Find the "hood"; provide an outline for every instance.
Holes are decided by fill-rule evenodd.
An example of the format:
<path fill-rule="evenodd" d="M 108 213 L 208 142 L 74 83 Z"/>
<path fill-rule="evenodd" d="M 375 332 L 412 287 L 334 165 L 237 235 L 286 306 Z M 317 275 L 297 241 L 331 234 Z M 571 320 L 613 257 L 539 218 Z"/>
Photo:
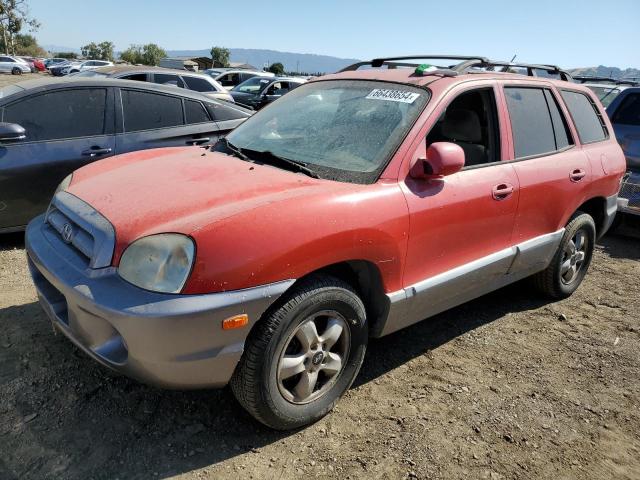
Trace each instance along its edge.
<path fill-rule="evenodd" d="M 253 93 L 234 91 L 230 91 L 231 96 L 238 101 L 243 100 L 247 101 L 248 100 L 256 99 L 258 96 L 257 94 Z"/>
<path fill-rule="evenodd" d="M 196 147 L 180 147 L 140 151 L 114 157 L 90 164 L 75 172 L 68 192 L 80 198 L 97 210 L 111 222 L 116 232 L 116 253 L 137 238 L 155 233 L 176 232 L 192 235 L 198 230 L 239 213 L 320 191 L 327 185 L 338 187 L 340 183 L 310 178 L 302 174 L 280 169 L 272 166 L 249 163 L 238 158 Z"/>

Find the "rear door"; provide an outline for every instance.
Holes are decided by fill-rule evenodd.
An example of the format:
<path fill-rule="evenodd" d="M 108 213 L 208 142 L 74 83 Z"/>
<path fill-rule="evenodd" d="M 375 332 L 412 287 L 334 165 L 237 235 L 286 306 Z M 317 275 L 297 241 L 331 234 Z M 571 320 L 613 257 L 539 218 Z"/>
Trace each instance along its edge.
<path fill-rule="evenodd" d="M 556 90 L 551 86 L 533 85 L 520 82 L 504 84 L 504 93 L 511 130 L 512 146 L 509 152 L 520 183 L 520 197 L 514 230 L 514 243 L 519 243 L 536 237 L 552 235 L 564 226 L 569 216 L 585 199 L 592 175 L 589 159 L 576 140 L 576 134 L 568 120 L 568 113 Z"/>
<path fill-rule="evenodd" d="M 104 87 L 55 90 L 22 98 L 2 106 L 2 121 L 21 125 L 26 131 L 26 140 L 0 145 L 0 229 L 25 225 L 30 219 L 44 211 L 57 185 L 70 173 L 86 164 L 112 155 L 115 149 L 113 99 L 113 89 Z"/>
<path fill-rule="evenodd" d="M 212 119 L 208 110 L 201 101 L 168 94 L 134 89 L 119 89 L 121 109 L 117 111 L 117 119 L 116 152 L 123 153 L 139 150 L 172 146 L 198 145 L 211 142 L 217 139 L 219 127 Z"/>

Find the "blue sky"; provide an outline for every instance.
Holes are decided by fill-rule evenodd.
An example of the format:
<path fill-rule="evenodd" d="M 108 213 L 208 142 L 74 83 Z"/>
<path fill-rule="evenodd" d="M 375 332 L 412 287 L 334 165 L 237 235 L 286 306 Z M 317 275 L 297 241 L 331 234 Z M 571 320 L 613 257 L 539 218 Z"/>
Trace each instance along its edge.
<path fill-rule="evenodd" d="M 435 2 L 427 0 L 364 1 L 358 2 L 345 0 L 259 1 L 247 0 L 219 2 L 200 0 L 29 0 L 30 12 L 43 24 L 36 36 L 41 44 L 78 47 L 92 41 L 111 40 L 119 51 L 132 44 L 156 43 L 169 50 L 208 48 L 213 45 L 240 48 L 258 48 L 366 59 L 378 56 L 424 53 L 437 53 L 488 56 L 495 59 L 509 59 L 516 53 L 518 61 L 558 64 L 566 68 L 601 65 L 640 68 L 640 0 L 617 0 L 611 3 L 591 0 L 452 0 Z"/>

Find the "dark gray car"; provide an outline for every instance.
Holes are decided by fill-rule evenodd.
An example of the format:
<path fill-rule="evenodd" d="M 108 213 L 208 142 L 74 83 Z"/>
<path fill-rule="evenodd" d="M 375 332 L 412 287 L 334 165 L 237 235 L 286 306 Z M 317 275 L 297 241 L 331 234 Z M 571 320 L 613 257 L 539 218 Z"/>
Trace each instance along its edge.
<path fill-rule="evenodd" d="M 238 125 L 251 115 L 250 111 L 230 103 L 212 99 L 196 92 L 167 86 L 124 80 L 83 78 L 68 77 L 63 80 L 45 79 L 28 81 L 0 89 L 0 232 L 17 231 L 23 229 L 30 219 L 44 211 L 57 185 L 70 173 L 88 163 L 117 154 L 159 147 L 195 145 L 213 143 Z"/>

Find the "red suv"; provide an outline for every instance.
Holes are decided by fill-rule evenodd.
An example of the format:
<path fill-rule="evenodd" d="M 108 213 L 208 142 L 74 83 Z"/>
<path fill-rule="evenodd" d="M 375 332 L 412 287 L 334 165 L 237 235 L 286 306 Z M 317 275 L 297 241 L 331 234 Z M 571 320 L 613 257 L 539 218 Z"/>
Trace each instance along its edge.
<path fill-rule="evenodd" d="M 46 213 L 29 223 L 26 236 L 30 268 L 41 302 L 56 328 L 97 362 L 145 382 L 171 388 L 220 387 L 229 383 L 240 403 L 258 420 L 279 430 L 311 423 L 330 411 L 358 374 L 369 338 L 383 336 L 510 283 L 530 276 L 543 292 L 556 299 L 569 296 L 579 286 L 588 269 L 596 239 L 607 230 L 616 212 L 616 195 L 626 165 L 601 104 L 587 87 L 548 77 L 566 75 L 553 66 L 518 66 L 526 75 L 494 71 L 517 68 L 482 58 L 423 56 L 445 65 L 431 66 L 403 57 L 380 59 L 308 82 L 265 108 L 212 147 L 165 148 L 124 154 L 83 167 L 60 186 Z"/>

